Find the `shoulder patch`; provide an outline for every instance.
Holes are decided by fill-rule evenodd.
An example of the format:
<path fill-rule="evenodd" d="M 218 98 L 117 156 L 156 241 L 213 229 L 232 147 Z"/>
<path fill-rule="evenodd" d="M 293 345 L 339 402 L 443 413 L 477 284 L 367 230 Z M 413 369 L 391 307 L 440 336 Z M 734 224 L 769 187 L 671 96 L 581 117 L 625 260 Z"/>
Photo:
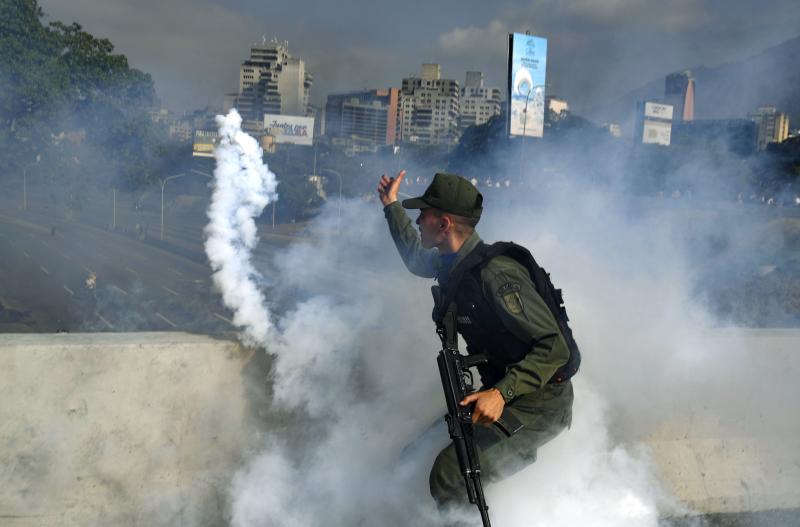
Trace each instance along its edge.
<path fill-rule="evenodd" d="M 496 292 L 497 296 L 503 297 L 507 294 L 511 293 L 515 293 L 520 292 L 521 288 L 520 284 L 513 282 L 507 282 L 498 288 Z"/>
<path fill-rule="evenodd" d="M 509 291 L 502 296 L 503 301 L 506 307 L 511 314 L 516 315 L 522 314 L 524 310 L 522 300 L 518 292 L 514 291 Z"/>
<path fill-rule="evenodd" d="M 500 286 L 495 293 L 502 298 L 505 305 L 509 312 L 515 315 L 521 314 L 524 310 L 521 298 L 519 294 L 521 287 L 519 283 L 511 281 L 509 281 Z"/>

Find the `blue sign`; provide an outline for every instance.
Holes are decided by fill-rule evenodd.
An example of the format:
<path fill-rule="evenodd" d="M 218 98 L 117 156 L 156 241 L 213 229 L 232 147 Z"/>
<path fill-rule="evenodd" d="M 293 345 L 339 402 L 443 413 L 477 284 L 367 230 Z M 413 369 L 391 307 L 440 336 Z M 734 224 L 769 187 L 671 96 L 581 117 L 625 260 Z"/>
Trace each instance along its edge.
<path fill-rule="evenodd" d="M 547 41 L 545 38 L 517 33 L 509 35 L 509 91 L 508 95 L 509 107 L 509 134 L 536 137 L 542 137 L 544 125 Z"/>

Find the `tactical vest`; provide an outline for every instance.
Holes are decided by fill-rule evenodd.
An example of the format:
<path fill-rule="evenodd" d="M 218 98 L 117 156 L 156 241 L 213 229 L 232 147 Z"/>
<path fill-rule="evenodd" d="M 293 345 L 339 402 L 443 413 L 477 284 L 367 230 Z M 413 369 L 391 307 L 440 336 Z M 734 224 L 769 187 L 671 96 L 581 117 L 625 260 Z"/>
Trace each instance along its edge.
<path fill-rule="evenodd" d="M 457 330 L 466 342 L 468 354 L 485 354 L 489 362 L 478 367 L 483 386 L 492 386 L 504 377 L 508 366 L 523 359 L 531 349 L 533 342 L 524 342 L 511 333 L 504 325 L 489 300 L 485 298 L 480 277 L 481 271 L 493 257 L 503 255 L 514 259 L 526 268 L 537 291 L 553 314 L 570 353 L 569 361 L 557 371 L 551 379 L 542 379 L 543 383 L 562 383 L 578 372 L 581 358 L 579 349 L 570 329 L 561 291 L 553 286 L 548 273 L 538 265 L 529 251 L 523 247 L 510 242 L 498 242 L 490 246 L 481 242 L 451 273 L 444 293 L 437 301 L 434 311 L 434 321 L 439 325 L 450 301 L 455 303 L 457 311 Z"/>

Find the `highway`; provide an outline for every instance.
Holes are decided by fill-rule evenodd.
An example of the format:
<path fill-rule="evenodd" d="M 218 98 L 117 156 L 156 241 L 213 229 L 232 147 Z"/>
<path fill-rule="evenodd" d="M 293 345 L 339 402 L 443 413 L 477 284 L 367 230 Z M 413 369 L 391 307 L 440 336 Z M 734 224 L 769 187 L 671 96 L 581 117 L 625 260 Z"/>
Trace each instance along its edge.
<path fill-rule="evenodd" d="M 0 211 L 0 300 L 0 332 L 28 331 L 35 332 L 75 331 L 184 331 L 211 334 L 225 334 L 235 330 L 230 313 L 223 307 L 211 281 L 211 270 L 202 257 L 202 225 L 174 224 L 181 242 L 177 251 L 166 250 L 174 245 L 147 243 L 135 237 L 74 221 L 66 221 L 55 214 L 27 211 L 1 206 Z M 266 264 L 269 246 L 260 250 L 260 260 Z M 96 283 L 93 288 L 87 287 L 87 281 L 94 272 Z"/>

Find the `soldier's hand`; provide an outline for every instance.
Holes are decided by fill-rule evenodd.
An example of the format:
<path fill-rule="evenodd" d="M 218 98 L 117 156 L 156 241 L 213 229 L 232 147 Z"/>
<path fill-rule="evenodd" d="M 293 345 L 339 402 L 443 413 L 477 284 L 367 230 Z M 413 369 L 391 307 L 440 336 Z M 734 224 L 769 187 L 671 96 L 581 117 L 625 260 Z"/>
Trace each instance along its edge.
<path fill-rule="evenodd" d="M 488 390 L 477 392 L 467 396 L 459 403 L 462 407 L 475 402 L 472 414 L 472 423 L 477 424 L 490 425 L 496 421 L 501 417 L 505 405 L 505 401 L 500 392 L 495 387 Z"/>
<path fill-rule="evenodd" d="M 385 174 L 381 176 L 377 190 L 379 195 L 380 200 L 384 207 L 396 201 L 398 196 L 399 188 L 406 174 L 405 170 L 401 170 L 396 177 L 392 178 L 387 177 Z"/>

